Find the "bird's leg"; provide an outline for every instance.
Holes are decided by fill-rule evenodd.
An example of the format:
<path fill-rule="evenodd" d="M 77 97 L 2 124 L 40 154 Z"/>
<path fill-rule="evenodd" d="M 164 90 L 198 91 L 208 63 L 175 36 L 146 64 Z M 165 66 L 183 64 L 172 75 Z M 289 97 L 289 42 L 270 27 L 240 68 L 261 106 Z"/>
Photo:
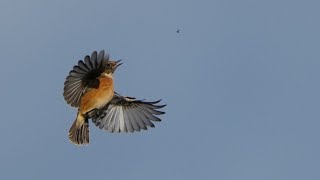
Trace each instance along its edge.
<path fill-rule="evenodd" d="M 94 118 L 94 119 L 99 117 L 100 115 L 100 111 L 99 110 L 95 108 L 96 109 L 93 109 L 87 112 L 86 115 L 88 118 Z"/>

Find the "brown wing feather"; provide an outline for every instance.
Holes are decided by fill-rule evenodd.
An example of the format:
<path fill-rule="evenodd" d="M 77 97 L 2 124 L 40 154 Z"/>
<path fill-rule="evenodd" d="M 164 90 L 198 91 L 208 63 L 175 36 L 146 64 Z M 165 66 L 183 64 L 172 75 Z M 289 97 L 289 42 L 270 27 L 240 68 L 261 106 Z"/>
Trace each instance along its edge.
<path fill-rule="evenodd" d="M 67 77 L 64 83 L 64 90 L 63 94 L 65 99 L 67 103 L 74 107 L 79 107 L 80 105 L 81 97 L 86 93 L 88 89 L 93 88 L 97 88 L 99 84 L 98 78 L 101 74 L 103 72 L 104 68 L 107 63 L 109 59 L 109 55 L 102 50 L 98 56 L 96 51 L 93 52 L 91 56 L 85 56 L 83 60 L 79 60 L 78 65 L 75 65 Z"/>

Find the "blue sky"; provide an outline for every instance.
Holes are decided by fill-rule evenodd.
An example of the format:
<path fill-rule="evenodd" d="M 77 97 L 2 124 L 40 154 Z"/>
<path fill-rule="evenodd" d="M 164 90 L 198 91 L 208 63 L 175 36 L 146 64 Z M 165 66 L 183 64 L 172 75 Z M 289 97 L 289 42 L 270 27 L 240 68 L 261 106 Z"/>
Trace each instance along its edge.
<path fill-rule="evenodd" d="M 1 0 L 0 5 L 0 40 L 1 64 L 0 79 L 2 83 L 0 97 L 1 101 L 2 123 L 0 130 L 2 145 L 0 149 L 0 179 L 129 179 L 192 179 L 247 180 L 320 179 L 319 167 L 320 157 L 319 128 L 320 86 L 319 82 L 320 70 L 320 46 L 319 1 L 280 0 L 260 1 L 247 0 L 177 1 L 168 0 L 158 1 L 139 0 L 135 1 L 41 1 Z M 122 94 L 148 100 L 164 99 L 166 113 L 154 129 L 132 134 L 113 134 L 102 131 L 90 124 L 91 142 L 89 146 L 80 148 L 71 144 L 68 139 L 68 131 L 76 115 L 76 110 L 67 105 L 62 96 L 65 77 L 76 62 L 93 51 L 105 49 L 115 59 L 123 59 L 124 64 L 115 73 L 116 91 Z M 179 27 L 180 34 L 175 33 Z"/>

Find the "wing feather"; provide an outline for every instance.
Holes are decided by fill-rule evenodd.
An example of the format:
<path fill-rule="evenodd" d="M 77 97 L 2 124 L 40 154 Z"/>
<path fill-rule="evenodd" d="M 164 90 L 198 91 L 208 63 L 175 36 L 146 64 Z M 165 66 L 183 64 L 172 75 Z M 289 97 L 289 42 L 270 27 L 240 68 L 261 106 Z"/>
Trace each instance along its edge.
<path fill-rule="evenodd" d="M 124 105 L 123 110 L 123 114 L 125 122 L 126 127 L 129 132 L 134 132 L 134 129 L 132 124 L 131 123 L 129 117 L 128 119 L 128 115 L 126 111 L 126 107 Z"/>
<path fill-rule="evenodd" d="M 146 125 L 153 128 L 154 127 L 156 127 L 154 125 L 147 117 L 140 109 L 141 108 L 137 108 L 137 110 L 141 119 L 143 120 Z"/>
<path fill-rule="evenodd" d="M 91 58 L 89 55 L 85 55 L 84 60 L 79 60 L 77 65 L 75 65 L 71 71 L 69 73 L 64 83 L 64 90 L 63 94 L 65 99 L 67 103 L 74 107 L 79 107 L 80 105 L 81 98 L 86 91 L 94 85 L 96 85 L 97 78 L 100 76 L 109 60 L 109 55 L 102 50 L 102 51 L 99 52 L 99 56 L 95 50 L 91 55 Z"/>
<path fill-rule="evenodd" d="M 119 106 L 114 107 L 116 108 L 116 112 L 115 115 L 116 115 L 114 119 L 114 123 L 113 132 L 120 132 L 120 110 Z"/>
<path fill-rule="evenodd" d="M 149 102 L 138 100 L 134 98 L 130 97 L 124 97 L 119 95 L 116 92 L 113 98 L 108 105 L 103 108 L 99 110 L 102 116 L 93 116 L 92 119 L 95 124 L 101 129 L 104 129 L 110 132 L 131 132 L 143 130 L 147 130 L 147 127 L 154 127 L 153 121 L 157 122 L 162 120 L 156 116 L 164 114 L 164 112 L 157 110 L 166 106 L 167 105 L 157 105 L 160 101 Z"/>
<path fill-rule="evenodd" d="M 132 110 L 131 111 L 134 117 L 134 120 L 138 123 L 139 127 L 139 129 L 142 129 L 147 130 L 147 129 L 146 125 L 143 121 L 138 115 L 135 109 L 137 108 L 132 108 Z"/>
<path fill-rule="evenodd" d="M 91 63 L 92 69 L 97 69 L 98 68 L 97 65 L 98 67 L 97 56 L 97 51 L 93 51 L 95 52 L 92 52 L 90 61 Z"/>
<path fill-rule="evenodd" d="M 120 111 L 119 116 L 120 131 L 118 132 L 127 132 L 127 129 L 125 125 L 124 115 L 123 111 L 123 107 L 121 106 L 119 106 Z"/>
<path fill-rule="evenodd" d="M 84 59 L 85 63 L 90 71 L 91 70 L 93 69 L 90 59 L 90 56 L 88 55 L 86 55 Z"/>
<path fill-rule="evenodd" d="M 131 112 L 128 108 L 126 111 L 126 112 L 129 118 L 129 120 L 133 126 L 134 131 L 140 131 L 139 125 L 134 119 L 134 115 L 133 117 L 132 110 Z"/>

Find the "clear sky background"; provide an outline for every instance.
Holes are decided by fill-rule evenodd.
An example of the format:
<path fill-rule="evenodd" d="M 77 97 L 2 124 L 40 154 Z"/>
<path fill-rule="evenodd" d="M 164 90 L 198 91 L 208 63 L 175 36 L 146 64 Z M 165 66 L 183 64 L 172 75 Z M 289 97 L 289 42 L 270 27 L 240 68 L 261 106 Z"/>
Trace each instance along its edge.
<path fill-rule="evenodd" d="M 281 180 L 320 179 L 320 130 L 320 85 L 319 81 L 320 73 L 320 2 L 315 0 L 300 1 L 296 0 L 240 0 L 177 1 L 171 0 L 151 1 L 147 0 L 127 1 L 118 0 L 100 1 L 84 1 L 0 0 L 0 45 L 1 63 L 0 80 L 1 84 L 0 167 L 0 179 L 32 179 L 36 180 L 75 179 L 80 180 L 99 179 L 146 179 L 159 180 L 170 179 L 193 180 L 197 179 L 212 180 Z M 91 145 L 79 148 L 71 144 L 68 139 L 68 131 L 76 115 L 76 110 L 67 105 L 62 97 L 64 80 L 77 61 L 93 51 L 105 49 L 115 59 L 123 59 L 124 64 L 115 73 L 116 91 L 122 94 L 148 100 L 164 99 L 166 113 L 154 129 L 132 134 L 113 134 L 100 130 L 90 123 Z M 175 33 L 179 27 L 180 33 Z"/>

